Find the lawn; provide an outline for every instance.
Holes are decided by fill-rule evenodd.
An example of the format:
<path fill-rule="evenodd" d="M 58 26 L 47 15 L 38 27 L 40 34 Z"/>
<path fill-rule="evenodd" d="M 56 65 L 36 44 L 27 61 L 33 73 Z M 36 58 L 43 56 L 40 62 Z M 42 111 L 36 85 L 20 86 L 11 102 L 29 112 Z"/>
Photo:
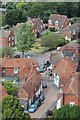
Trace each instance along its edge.
<path fill-rule="evenodd" d="M 46 49 L 46 48 L 41 46 L 40 43 L 41 39 L 39 38 L 35 40 L 34 48 L 33 48 L 28 52 L 40 54 L 44 52 Z"/>

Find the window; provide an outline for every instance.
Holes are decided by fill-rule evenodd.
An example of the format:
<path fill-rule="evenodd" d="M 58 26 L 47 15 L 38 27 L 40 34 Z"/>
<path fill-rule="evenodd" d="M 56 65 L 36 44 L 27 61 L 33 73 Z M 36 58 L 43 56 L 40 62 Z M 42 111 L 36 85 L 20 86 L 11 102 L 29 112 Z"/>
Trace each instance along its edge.
<path fill-rule="evenodd" d="M 9 46 L 10 48 L 10 44 L 9 42 Z"/>
<path fill-rule="evenodd" d="M 52 24 L 52 20 L 49 20 L 49 24 Z"/>
<path fill-rule="evenodd" d="M 3 73 L 5 73 L 5 70 L 3 70 Z"/>
<path fill-rule="evenodd" d="M 36 33 L 36 28 L 35 31 Z"/>
<path fill-rule="evenodd" d="M 18 68 L 14 68 L 14 73 L 18 73 Z"/>
<path fill-rule="evenodd" d="M 14 44 L 14 42 L 12 42 L 12 47 Z"/>
<path fill-rule="evenodd" d="M 73 34 L 75 34 L 75 30 L 73 30 Z"/>
<path fill-rule="evenodd" d="M 33 31 L 34 33 L 34 30 Z"/>
<path fill-rule="evenodd" d="M 70 106 L 71 106 L 75 105 L 75 102 L 70 102 Z"/>
<path fill-rule="evenodd" d="M 18 97 L 20 97 L 20 93 L 18 93 Z"/>
<path fill-rule="evenodd" d="M 58 25 L 58 21 L 56 21 L 55 24 Z"/>
<path fill-rule="evenodd" d="M 22 90 L 21 93 L 23 92 Z"/>
<path fill-rule="evenodd" d="M 10 38 L 9 36 L 9 40 L 10 42 Z"/>
<path fill-rule="evenodd" d="M 12 37 L 12 40 L 14 40 L 14 37 Z"/>

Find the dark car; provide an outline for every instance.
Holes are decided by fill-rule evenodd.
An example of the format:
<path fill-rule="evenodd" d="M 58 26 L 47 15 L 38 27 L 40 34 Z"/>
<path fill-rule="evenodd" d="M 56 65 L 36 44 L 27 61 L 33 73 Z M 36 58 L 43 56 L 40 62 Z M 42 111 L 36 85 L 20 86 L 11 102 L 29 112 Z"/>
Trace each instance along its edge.
<path fill-rule="evenodd" d="M 14 58 L 20 58 L 20 55 L 15 55 Z"/>
<path fill-rule="evenodd" d="M 43 88 L 47 88 L 47 86 L 46 82 L 42 81 L 42 86 Z"/>
<path fill-rule="evenodd" d="M 39 97 L 39 98 L 42 102 L 44 99 L 44 94 L 41 94 Z"/>
<path fill-rule="evenodd" d="M 41 101 L 38 97 L 34 102 L 34 103 L 37 107 L 37 108 L 41 105 Z"/>

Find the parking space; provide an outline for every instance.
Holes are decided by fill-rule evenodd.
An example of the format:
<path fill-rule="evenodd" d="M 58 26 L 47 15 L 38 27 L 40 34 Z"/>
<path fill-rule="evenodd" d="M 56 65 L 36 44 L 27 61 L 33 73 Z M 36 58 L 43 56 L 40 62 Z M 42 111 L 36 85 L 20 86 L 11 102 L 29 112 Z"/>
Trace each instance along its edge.
<path fill-rule="evenodd" d="M 58 98 L 59 90 L 59 89 L 55 87 L 57 86 L 54 86 L 52 78 L 48 79 L 47 74 L 46 76 L 46 72 L 42 73 L 41 74 L 44 80 L 47 84 L 47 88 L 43 89 L 43 91 L 45 98 L 43 103 L 34 113 L 30 113 L 31 118 L 45 118 L 46 114 L 46 111 L 49 109 L 53 109 L 55 107 L 57 98 Z"/>

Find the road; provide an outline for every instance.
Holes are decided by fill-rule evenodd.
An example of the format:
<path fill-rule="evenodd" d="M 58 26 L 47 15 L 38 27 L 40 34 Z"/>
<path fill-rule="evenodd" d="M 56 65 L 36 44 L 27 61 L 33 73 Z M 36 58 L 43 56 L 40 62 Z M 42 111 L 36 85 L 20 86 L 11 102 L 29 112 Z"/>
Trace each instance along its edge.
<path fill-rule="evenodd" d="M 56 101 L 58 97 L 59 93 L 59 89 L 53 84 L 53 80 L 51 79 L 49 80 L 46 74 L 46 72 L 45 72 L 41 74 L 44 80 L 47 84 L 47 88 L 43 89 L 43 91 L 45 98 L 44 102 L 34 113 L 30 113 L 31 118 L 45 118 L 46 116 L 46 112 L 47 110 L 51 110 L 52 109 L 53 110 L 56 104 Z"/>
<path fill-rule="evenodd" d="M 43 62 L 45 60 L 49 60 L 50 54 L 50 52 L 47 52 L 43 54 L 36 54 L 27 52 L 26 54 L 25 52 L 25 56 L 28 57 L 29 56 L 33 59 L 37 60 L 37 61 L 39 64 Z M 15 55 L 21 55 L 21 52 L 17 52 L 16 50 Z M 52 51 L 55 52 L 56 52 L 56 50 Z"/>

